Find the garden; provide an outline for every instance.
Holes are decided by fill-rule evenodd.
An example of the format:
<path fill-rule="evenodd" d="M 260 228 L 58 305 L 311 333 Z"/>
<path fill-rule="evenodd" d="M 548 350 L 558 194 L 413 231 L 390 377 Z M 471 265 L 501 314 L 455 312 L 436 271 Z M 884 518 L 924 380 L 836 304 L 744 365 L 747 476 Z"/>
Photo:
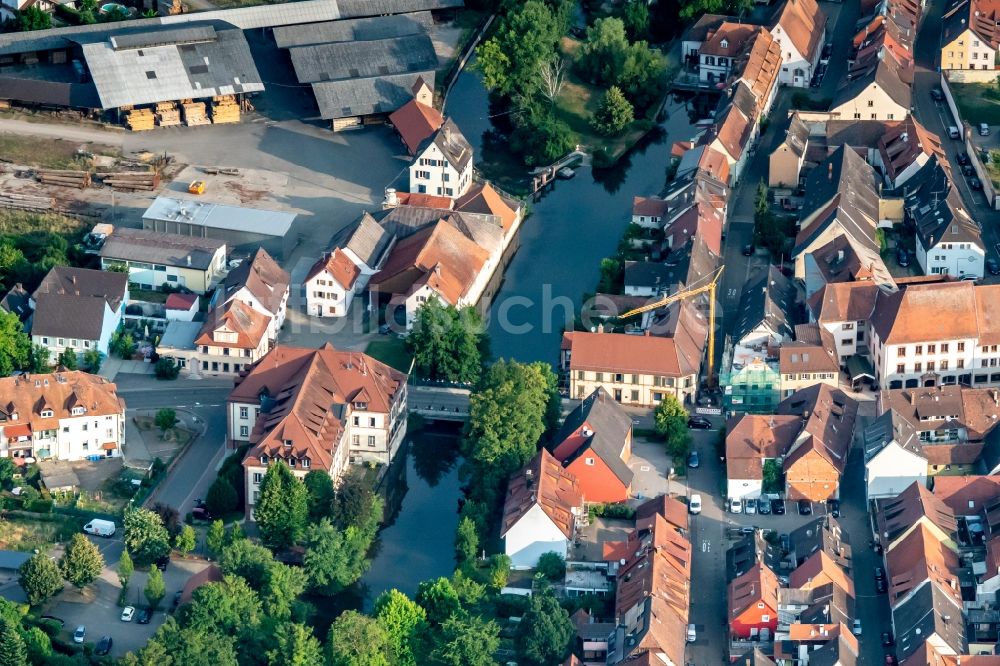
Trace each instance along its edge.
<path fill-rule="evenodd" d="M 1000 83 L 948 83 L 962 119 L 975 126 L 982 122 L 991 125 L 1000 125 Z"/>

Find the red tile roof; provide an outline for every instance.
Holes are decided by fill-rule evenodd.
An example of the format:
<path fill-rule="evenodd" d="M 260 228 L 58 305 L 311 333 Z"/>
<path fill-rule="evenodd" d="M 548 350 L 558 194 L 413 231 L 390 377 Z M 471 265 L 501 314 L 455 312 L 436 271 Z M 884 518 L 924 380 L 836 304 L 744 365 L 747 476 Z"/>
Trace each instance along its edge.
<path fill-rule="evenodd" d="M 745 23 L 735 23 L 726 21 L 722 23 L 718 28 L 708 34 L 706 41 L 702 44 L 699 50 L 699 54 L 728 57 L 736 57 L 750 40 L 759 27 L 754 25 Z"/>
<path fill-rule="evenodd" d="M 209 312 L 195 341 L 195 345 L 202 345 L 249 350 L 257 349 L 267 332 L 271 319 L 240 300 L 232 300 L 214 308 Z M 236 341 L 214 340 L 214 333 L 220 330 L 225 333 L 236 333 Z"/>
<path fill-rule="evenodd" d="M 413 99 L 389 115 L 389 121 L 397 130 L 411 155 L 415 155 L 421 143 L 436 132 L 444 124 L 444 119 L 441 113 L 432 107 Z"/>
<path fill-rule="evenodd" d="M 986 476 L 982 475 L 964 476 L 949 476 L 939 475 L 934 477 L 933 494 L 937 497 L 957 515 L 969 515 L 978 514 L 987 502 L 1000 497 L 1000 476 Z"/>
<path fill-rule="evenodd" d="M 576 476 L 564 468 L 544 447 L 525 467 L 510 477 L 504 507 L 501 529 L 501 539 L 537 504 L 568 539 L 573 538 L 575 521 L 574 510 L 582 510 L 583 496 Z"/>
<path fill-rule="evenodd" d="M 776 24 L 775 30 L 781 29 L 787 34 L 795 47 L 804 58 L 811 62 L 820 43 L 826 21 L 825 16 L 815 0 L 789 0 L 781 6 L 774 20 Z"/>
<path fill-rule="evenodd" d="M 181 310 L 185 311 L 190 310 L 193 305 L 198 302 L 198 296 L 194 294 L 173 293 L 168 295 L 165 304 L 165 308 L 169 310 Z"/>
<path fill-rule="evenodd" d="M 517 213 L 489 183 L 474 183 L 466 193 L 455 202 L 454 206 L 457 211 L 495 215 L 500 218 L 504 232 L 508 231 L 513 225 L 517 217 Z"/>
<path fill-rule="evenodd" d="M 664 217 L 668 210 L 668 202 L 662 199 L 654 197 L 641 197 L 637 196 L 633 198 L 632 216 Z"/>
<path fill-rule="evenodd" d="M 398 192 L 396 196 L 399 204 L 425 208 L 432 208 L 446 210 L 452 209 L 454 202 L 452 198 L 444 196 L 440 196 L 423 193 L 416 193 Z"/>
<path fill-rule="evenodd" d="M 778 595 L 779 581 L 771 569 L 758 561 L 754 566 L 731 582 L 728 589 L 729 619 L 733 620 L 743 614 L 751 606 L 762 602 L 769 610 L 778 611 Z"/>
<path fill-rule="evenodd" d="M 304 281 L 307 282 L 325 271 L 345 290 L 352 289 L 361 272 L 359 268 L 340 248 L 336 248 L 332 253 L 319 259 L 311 268 Z"/>
<path fill-rule="evenodd" d="M 889 578 L 888 584 L 890 608 L 927 580 L 939 583 L 942 589 L 951 595 L 957 602 L 961 602 L 958 575 L 960 564 L 958 554 L 944 543 L 924 523 L 920 523 L 911 532 L 901 539 L 886 553 L 885 560 Z"/>
<path fill-rule="evenodd" d="M 812 589 L 831 583 L 846 591 L 850 597 L 854 597 L 854 586 L 851 578 L 824 550 L 819 550 L 811 556 L 791 573 L 789 577 L 789 587 L 804 590 Z"/>
<path fill-rule="evenodd" d="M 117 386 L 103 377 L 79 371 L 63 371 L 52 374 L 26 375 L 0 378 L 0 414 L 4 419 L 0 424 L 6 436 L 14 436 L 13 429 L 18 428 L 25 434 L 41 430 L 56 430 L 59 426 L 59 420 L 72 417 L 72 408 L 83 407 L 86 415 L 97 416 L 120 414 L 125 408 L 125 402 L 117 395 Z M 53 417 L 42 417 L 42 409 L 52 409 Z"/>
<path fill-rule="evenodd" d="M 671 338 L 647 335 L 641 336 L 617 333 L 594 333 L 574 331 L 563 333 L 562 349 L 570 352 L 569 366 L 573 370 L 584 370 L 625 373 L 640 373 L 680 377 L 681 373 L 675 341 Z"/>

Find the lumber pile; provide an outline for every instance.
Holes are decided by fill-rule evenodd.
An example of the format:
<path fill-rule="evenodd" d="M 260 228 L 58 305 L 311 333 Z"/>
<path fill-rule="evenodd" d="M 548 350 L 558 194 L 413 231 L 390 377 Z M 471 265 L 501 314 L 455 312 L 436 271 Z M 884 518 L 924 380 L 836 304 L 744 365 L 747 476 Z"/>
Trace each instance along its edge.
<path fill-rule="evenodd" d="M 100 174 L 104 184 L 109 186 L 117 190 L 133 192 L 138 191 L 151 191 L 160 186 L 160 177 L 158 171 L 126 171 L 124 172 L 111 172 Z"/>
<path fill-rule="evenodd" d="M 206 113 L 206 107 L 205 103 L 199 102 L 189 102 L 181 102 L 181 108 L 184 121 L 187 126 L 194 126 L 212 124 Z"/>
<path fill-rule="evenodd" d="M 130 130 L 135 131 L 145 131 L 153 129 L 155 125 L 155 118 L 152 109 L 133 109 L 127 112 L 126 123 Z"/>
<path fill-rule="evenodd" d="M 175 103 L 171 102 L 161 102 L 156 104 L 156 120 L 158 125 L 164 127 L 181 125 L 181 121 L 180 112 Z"/>
<path fill-rule="evenodd" d="M 6 192 L 0 191 L 0 208 L 15 209 L 36 212 L 50 212 L 55 210 L 55 203 L 54 198 L 35 195 L 31 195 L 14 192 Z"/>
<path fill-rule="evenodd" d="M 82 189 L 90 186 L 91 182 L 91 177 L 89 171 L 75 170 L 58 170 L 40 169 L 36 171 L 39 181 L 43 184 L 48 185 L 52 185 Z"/>
<path fill-rule="evenodd" d="M 226 95 L 222 96 L 217 96 L 213 98 L 211 109 L 212 113 L 212 122 L 216 124 L 229 123 L 238 123 L 240 120 L 240 108 L 236 101 L 235 96 L 231 95 Z"/>

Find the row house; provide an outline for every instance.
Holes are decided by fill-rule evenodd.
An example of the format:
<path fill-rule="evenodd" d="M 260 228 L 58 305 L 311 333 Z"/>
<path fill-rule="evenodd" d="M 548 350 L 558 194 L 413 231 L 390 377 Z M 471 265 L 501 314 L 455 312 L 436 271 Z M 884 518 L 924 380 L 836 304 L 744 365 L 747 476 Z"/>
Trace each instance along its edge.
<path fill-rule="evenodd" d="M 826 16 L 815 0 L 787 0 L 775 13 L 771 23 L 770 33 L 779 46 L 781 54 L 781 71 L 779 75 L 779 83 L 786 85 L 803 88 L 809 86 L 820 60 L 826 36 Z"/>
<path fill-rule="evenodd" d="M 118 396 L 115 384 L 100 376 L 77 371 L 63 371 L 52 374 L 19 376 L 0 378 L 0 436 L 0 457 L 12 458 L 19 465 L 30 459 L 52 459 L 70 461 L 120 456 L 124 442 L 125 402 Z"/>
<path fill-rule="evenodd" d="M 129 299 L 128 274 L 56 265 L 48 272 L 29 300 L 34 306 L 30 331 L 32 344 L 47 348 L 53 361 L 66 350 L 81 354 L 95 350 L 107 356 L 112 335 L 119 330 Z"/>
<path fill-rule="evenodd" d="M 341 317 L 347 314 L 359 288 L 363 286 L 361 279 L 361 269 L 341 248 L 335 248 L 332 252 L 326 253 L 311 267 L 303 282 L 306 304 L 306 314 L 319 317 Z"/>
<path fill-rule="evenodd" d="M 230 446 L 251 445 L 244 459 L 248 519 L 252 517 L 260 484 L 269 464 L 283 460 L 300 479 L 314 468 L 327 472 L 336 483 L 350 463 L 376 462 L 387 465 L 393 459 L 405 436 L 407 411 L 406 375 L 362 353 L 338 350 L 327 343 L 318 349 L 277 346 L 239 377 L 227 400 L 227 427 Z"/>
<path fill-rule="evenodd" d="M 795 340 L 782 345 L 778 351 L 778 368 L 780 375 L 779 395 L 782 400 L 799 390 L 820 383 L 836 388 L 840 385 L 840 368 L 833 337 L 827 330 L 814 323 L 796 325 L 795 330 Z"/>
<path fill-rule="evenodd" d="M 515 569 L 530 569 L 535 567 L 541 555 L 554 551 L 565 559 L 570 553 L 570 546 L 576 538 L 577 529 L 585 525 L 584 496 L 578 478 L 545 449 L 541 449 L 526 466 L 510 477 L 505 495 L 500 537 L 504 540 L 505 553 L 511 558 L 511 567 Z"/>
<path fill-rule="evenodd" d="M 273 346 L 279 331 L 284 325 L 290 290 L 290 276 L 265 249 L 259 248 L 249 260 L 243 262 L 236 268 L 230 271 L 213 296 L 211 307 L 218 307 L 235 300 L 243 303 L 269 319 L 267 334 L 269 344 Z"/>

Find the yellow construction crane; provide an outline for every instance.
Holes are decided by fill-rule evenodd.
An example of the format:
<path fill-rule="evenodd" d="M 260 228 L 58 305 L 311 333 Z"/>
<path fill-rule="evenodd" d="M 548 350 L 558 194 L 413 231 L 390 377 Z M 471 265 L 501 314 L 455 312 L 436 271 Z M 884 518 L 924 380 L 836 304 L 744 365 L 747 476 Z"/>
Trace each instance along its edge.
<path fill-rule="evenodd" d="M 627 312 L 619 316 L 619 319 L 626 319 L 635 315 L 662 308 L 681 300 L 697 296 L 709 292 L 708 361 L 708 381 L 711 385 L 714 380 L 715 313 L 716 305 L 716 289 L 725 266 L 720 266 L 707 284 L 673 294 L 653 303 L 645 305 Z"/>

